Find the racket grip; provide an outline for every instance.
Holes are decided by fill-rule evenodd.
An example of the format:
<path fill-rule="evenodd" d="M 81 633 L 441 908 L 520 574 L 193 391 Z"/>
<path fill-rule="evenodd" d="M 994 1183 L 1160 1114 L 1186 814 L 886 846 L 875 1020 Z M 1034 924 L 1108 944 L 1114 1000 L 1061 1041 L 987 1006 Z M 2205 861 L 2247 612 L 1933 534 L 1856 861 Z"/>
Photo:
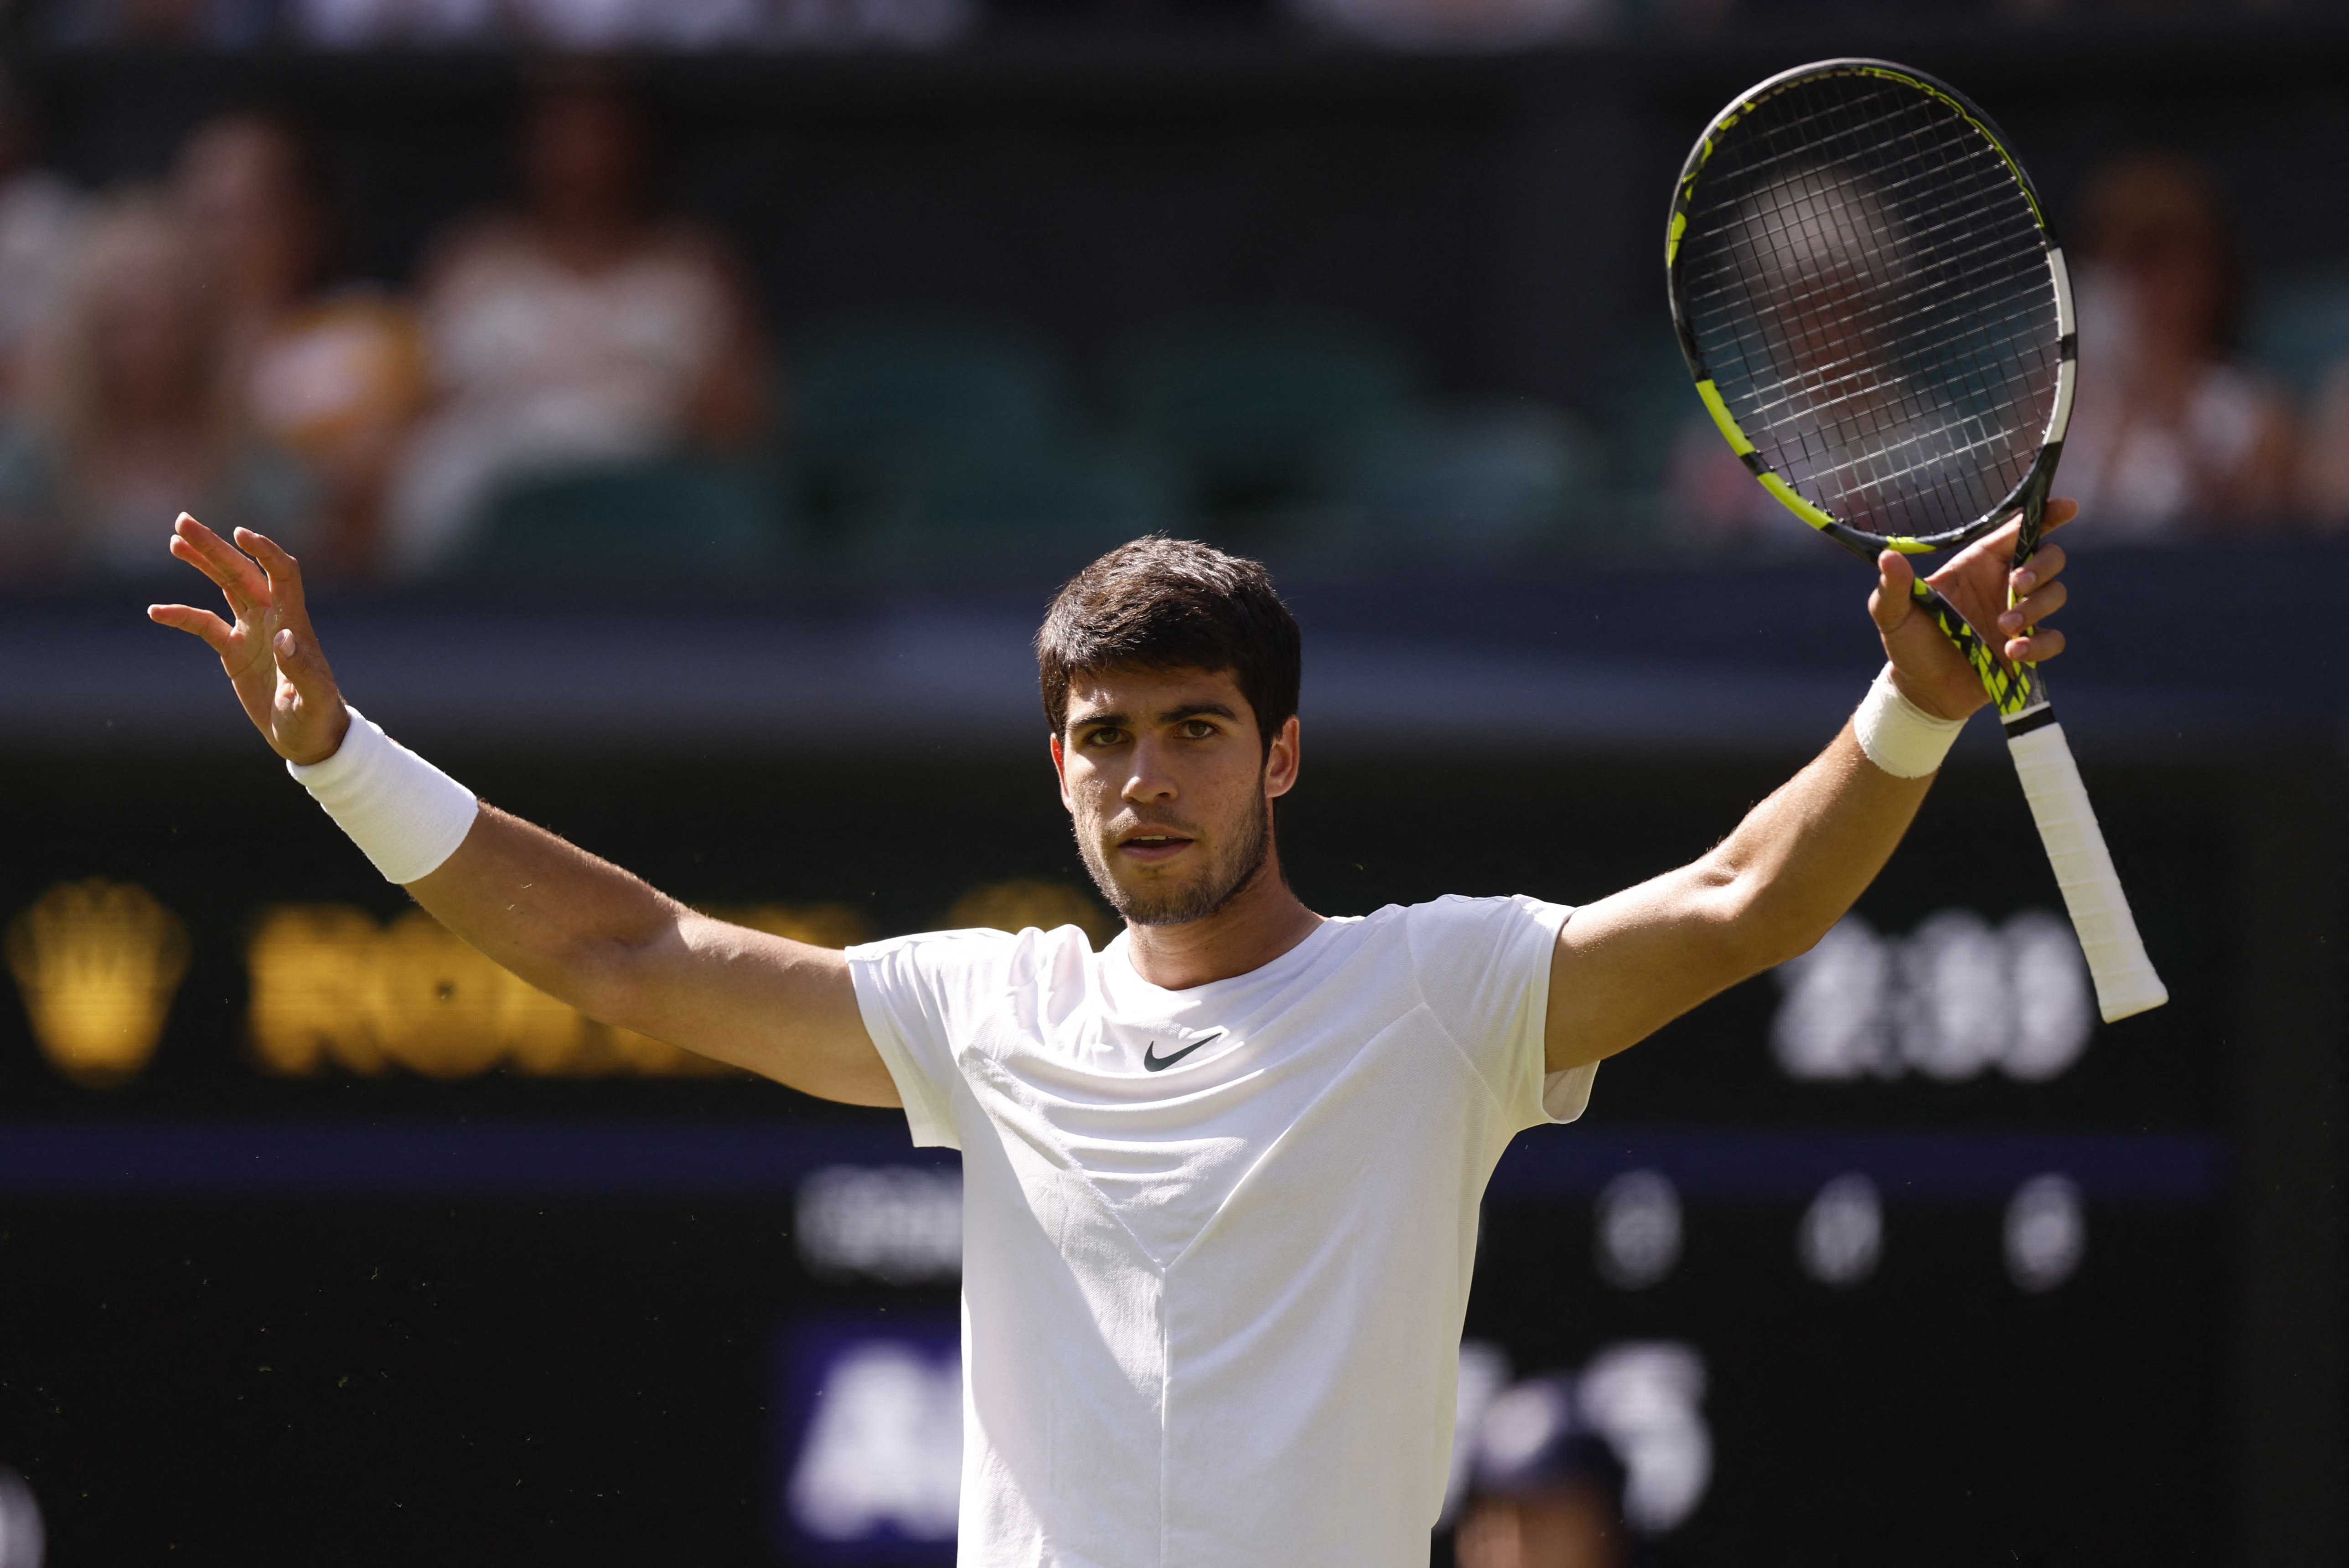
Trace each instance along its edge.
<path fill-rule="evenodd" d="M 2009 738 L 2011 753 L 2087 963 L 2104 1020 L 2110 1023 L 2165 1004 L 2168 995 L 2147 957 L 2075 763 L 2058 724 L 2050 722 Z"/>

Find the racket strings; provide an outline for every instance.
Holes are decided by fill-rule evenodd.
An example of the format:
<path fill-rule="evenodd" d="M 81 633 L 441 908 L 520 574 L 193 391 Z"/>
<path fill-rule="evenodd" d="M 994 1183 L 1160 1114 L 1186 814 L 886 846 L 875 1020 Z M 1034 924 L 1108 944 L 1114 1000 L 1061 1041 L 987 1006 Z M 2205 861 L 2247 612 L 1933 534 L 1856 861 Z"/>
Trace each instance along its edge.
<path fill-rule="evenodd" d="M 1925 534 L 1967 526 L 1996 506 L 2031 468 L 2052 407 L 2055 377 L 2053 288 L 2037 218 L 1996 146 L 1953 109 L 1905 86 L 1847 73 L 1798 84 L 1763 101 L 1716 139 L 1691 210 L 1682 280 L 1684 316 L 1720 393 L 1764 461 L 1829 512 L 1881 532 Z"/>

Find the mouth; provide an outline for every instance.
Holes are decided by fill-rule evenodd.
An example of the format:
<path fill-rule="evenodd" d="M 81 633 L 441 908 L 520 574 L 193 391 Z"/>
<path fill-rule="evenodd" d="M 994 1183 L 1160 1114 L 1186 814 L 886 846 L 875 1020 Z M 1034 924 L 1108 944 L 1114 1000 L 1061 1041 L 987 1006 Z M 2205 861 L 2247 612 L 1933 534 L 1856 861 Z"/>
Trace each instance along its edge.
<path fill-rule="evenodd" d="M 1118 852 L 1131 861 L 1145 864 L 1156 864 L 1174 859 L 1195 841 L 1192 838 L 1171 832 L 1129 834 L 1120 839 L 1116 846 Z"/>

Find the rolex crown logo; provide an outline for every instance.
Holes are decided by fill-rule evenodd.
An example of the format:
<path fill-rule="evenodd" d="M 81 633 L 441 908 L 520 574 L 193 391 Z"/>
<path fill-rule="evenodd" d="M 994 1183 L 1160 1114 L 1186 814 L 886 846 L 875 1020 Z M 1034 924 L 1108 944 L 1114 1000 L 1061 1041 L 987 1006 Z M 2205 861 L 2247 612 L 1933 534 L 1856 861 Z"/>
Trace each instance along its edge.
<path fill-rule="evenodd" d="M 36 1038 L 58 1072 L 85 1087 L 105 1087 L 127 1081 L 142 1070 L 157 1047 L 172 999 L 189 960 L 189 939 L 183 923 L 141 887 L 94 879 L 54 886 L 9 926 L 5 953 L 23 995 Z"/>

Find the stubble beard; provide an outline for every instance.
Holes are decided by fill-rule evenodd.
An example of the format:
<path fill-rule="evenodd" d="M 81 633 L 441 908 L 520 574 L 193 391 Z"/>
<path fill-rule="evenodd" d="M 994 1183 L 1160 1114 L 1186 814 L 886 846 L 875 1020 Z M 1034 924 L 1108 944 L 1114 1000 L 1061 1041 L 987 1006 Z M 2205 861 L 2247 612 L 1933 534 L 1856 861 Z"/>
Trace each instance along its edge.
<path fill-rule="evenodd" d="M 1271 840 L 1271 801 L 1263 799 L 1240 832 L 1199 878 L 1185 885 L 1133 890 L 1121 884 L 1110 871 L 1098 832 L 1084 830 L 1076 835 L 1081 858 L 1102 894 L 1128 923 L 1143 926 L 1183 925 L 1209 917 L 1227 907 L 1256 878 L 1268 860 Z"/>

